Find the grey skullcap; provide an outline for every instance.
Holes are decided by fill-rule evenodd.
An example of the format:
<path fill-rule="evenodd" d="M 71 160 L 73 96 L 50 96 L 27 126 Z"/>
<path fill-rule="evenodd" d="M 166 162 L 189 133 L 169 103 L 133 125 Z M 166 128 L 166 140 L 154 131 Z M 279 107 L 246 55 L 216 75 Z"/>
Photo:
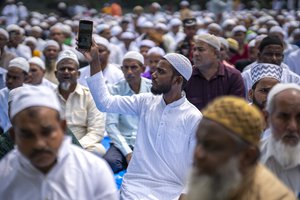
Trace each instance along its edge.
<path fill-rule="evenodd" d="M 163 56 L 178 72 L 187 80 L 189 80 L 192 74 L 192 66 L 190 60 L 184 56 L 180 54 L 176 53 L 169 53 L 164 56 Z"/>
<path fill-rule="evenodd" d="M 281 67 L 277 65 L 266 63 L 257 63 L 256 65 L 252 67 L 250 73 L 251 73 L 252 85 L 252 86 L 257 82 L 263 78 L 273 78 L 279 81 L 281 81 L 281 78 L 283 70 L 282 67 Z"/>
<path fill-rule="evenodd" d="M 196 42 L 198 41 L 202 41 L 210 45 L 218 50 L 220 50 L 221 46 L 221 44 L 218 38 L 215 36 L 211 34 L 202 34 L 198 35 L 195 35 L 194 38 Z"/>

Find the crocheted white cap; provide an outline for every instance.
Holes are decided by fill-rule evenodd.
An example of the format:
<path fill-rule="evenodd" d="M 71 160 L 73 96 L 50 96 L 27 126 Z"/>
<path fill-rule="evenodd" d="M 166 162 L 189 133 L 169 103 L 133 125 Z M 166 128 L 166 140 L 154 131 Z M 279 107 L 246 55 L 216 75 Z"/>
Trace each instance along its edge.
<path fill-rule="evenodd" d="M 192 66 L 190 60 L 184 56 L 180 54 L 176 53 L 169 53 L 164 56 L 163 56 L 178 72 L 187 80 L 189 80 L 192 74 Z"/>
<path fill-rule="evenodd" d="M 130 51 L 128 52 L 124 55 L 123 60 L 128 59 L 132 59 L 136 60 L 140 62 L 144 65 L 144 59 L 143 55 L 136 51 Z"/>
<path fill-rule="evenodd" d="M 79 66 L 79 62 L 77 56 L 73 51 L 69 50 L 65 50 L 60 53 L 56 62 L 56 65 L 61 61 L 64 59 L 70 59 L 74 60 Z"/>
<path fill-rule="evenodd" d="M 18 57 L 13 59 L 9 62 L 9 64 L 8 68 L 15 67 L 21 69 L 27 73 L 28 73 L 30 68 L 29 65 L 28 61 L 24 58 L 22 57 Z"/>
<path fill-rule="evenodd" d="M 43 60 L 41 58 L 37 57 L 33 57 L 28 60 L 29 64 L 36 64 L 37 65 L 44 70 L 45 70 L 45 64 Z"/>
<path fill-rule="evenodd" d="M 194 38 L 196 42 L 198 41 L 202 41 L 212 46 L 218 50 L 220 50 L 221 45 L 219 40 L 215 35 L 209 34 L 202 34 L 194 36 Z"/>
<path fill-rule="evenodd" d="M 29 85 L 25 87 L 19 87 L 21 88 L 17 90 L 19 91 L 11 97 L 12 99 L 11 104 L 10 117 L 12 118 L 17 114 L 22 111 L 30 107 L 39 106 L 41 106 L 51 108 L 58 111 L 59 112 L 61 112 L 61 108 L 57 96 L 54 91 L 50 88 L 46 86 L 33 86 Z"/>
<path fill-rule="evenodd" d="M 105 46 L 108 50 L 109 48 L 109 41 L 105 38 L 95 34 L 93 34 L 93 38 L 96 44 L 99 45 Z"/>

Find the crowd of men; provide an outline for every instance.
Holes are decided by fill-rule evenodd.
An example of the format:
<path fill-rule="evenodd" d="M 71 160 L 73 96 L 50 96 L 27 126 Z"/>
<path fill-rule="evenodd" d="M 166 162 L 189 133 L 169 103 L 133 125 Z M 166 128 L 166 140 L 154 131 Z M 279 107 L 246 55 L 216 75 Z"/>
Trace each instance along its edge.
<path fill-rule="evenodd" d="M 292 200 L 300 198 L 300 18 L 300 11 L 288 10 L 242 10 L 222 13 L 203 10 L 192 10 L 188 1 L 180 1 L 179 10 L 174 12 L 165 11 L 157 1 L 149 5 L 149 11 L 138 5 L 129 13 L 112 12 L 108 13 L 87 11 L 78 13 L 72 17 L 30 12 L 21 4 L 24 14 L 13 17 L 17 8 L 15 0 L 8 0 L 2 12 L 0 35 L 0 199 L 102 199 L 197 200 L 244 200 L 277 199 Z M 90 49 L 78 49 L 76 42 L 80 19 L 93 20 L 93 40 Z M 121 172 L 125 173 L 121 187 L 117 189 L 113 175 Z M 105 137 L 111 142 L 108 146 L 103 142 Z"/>

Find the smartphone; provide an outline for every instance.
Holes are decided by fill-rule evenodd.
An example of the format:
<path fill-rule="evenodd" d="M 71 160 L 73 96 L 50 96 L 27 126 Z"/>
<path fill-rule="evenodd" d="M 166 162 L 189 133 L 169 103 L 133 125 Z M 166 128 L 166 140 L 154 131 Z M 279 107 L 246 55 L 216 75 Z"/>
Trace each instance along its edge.
<path fill-rule="evenodd" d="M 89 50 L 92 44 L 92 40 L 93 26 L 93 21 L 85 20 L 80 20 L 79 24 L 78 41 L 78 48 L 80 49 L 84 49 Z"/>

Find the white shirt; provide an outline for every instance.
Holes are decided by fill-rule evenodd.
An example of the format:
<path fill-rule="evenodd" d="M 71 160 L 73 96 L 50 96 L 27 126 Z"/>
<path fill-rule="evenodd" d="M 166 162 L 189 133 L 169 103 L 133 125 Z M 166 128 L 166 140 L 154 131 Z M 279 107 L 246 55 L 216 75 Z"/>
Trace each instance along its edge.
<path fill-rule="evenodd" d="M 131 96 L 113 96 L 109 94 L 105 84 L 102 72 L 100 72 L 87 79 L 88 84 L 97 107 L 100 111 L 114 112 L 122 114 L 131 114 L 139 116 L 138 129 L 134 152 L 126 173 L 124 177 L 121 189 L 121 199 L 171 199 L 178 198 L 184 189 L 187 173 L 192 163 L 192 157 L 196 141 L 195 135 L 198 124 L 202 116 L 198 109 L 189 102 L 185 96 L 176 101 L 166 105 L 162 95 L 154 95 L 150 93 L 143 93 Z"/>
<path fill-rule="evenodd" d="M 66 121 L 68 126 L 80 143 L 82 147 L 88 149 L 92 149 L 96 148 L 104 136 L 105 128 L 105 114 L 101 112 L 97 109 L 95 104 L 90 93 L 89 89 L 78 84 L 75 89 L 69 96 L 67 100 L 64 99 L 56 88 L 56 92 L 61 105 L 61 108 L 65 116 Z"/>
<path fill-rule="evenodd" d="M 104 78 L 105 78 L 105 82 L 110 84 L 111 85 L 115 84 L 124 79 L 124 75 L 120 68 L 113 64 L 108 64 L 105 68 L 103 72 Z M 80 73 L 80 77 L 78 79 L 78 83 L 79 83 L 84 86 L 88 87 L 86 79 L 89 77 L 90 77 L 90 65 L 87 66 L 80 69 L 79 68 Z"/>
<path fill-rule="evenodd" d="M 281 79 L 281 83 L 295 83 L 299 85 L 300 85 L 300 76 L 288 69 L 288 67 L 283 63 L 282 62 L 281 66 L 283 70 L 282 73 Z M 242 75 L 244 82 L 246 94 L 247 99 L 249 99 L 248 95 L 248 91 L 250 90 L 253 84 L 251 76 L 251 69 L 255 64 L 256 66 L 257 62 L 253 62 L 255 63 L 250 64 L 250 68 L 249 66 L 248 69 L 242 72 Z"/>
<path fill-rule="evenodd" d="M 273 148 L 270 141 L 272 136 L 271 135 L 261 141 L 261 162 L 267 166 L 280 180 L 296 194 L 296 197 L 300 192 L 300 162 L 296 167 L 290 168 L 283 168 L 276 160 L 272 154 L 271 148 Z"/>
<path fill-rule="evenodd" d="M 11 127 L 11 123 L 9 118 L 8 115 L 8 98 L 9 92 L 10 90 L 6 87 L 0 90 L 0 126 L 4 131 L 5 132 Z"/>
<path fill-rule="evenodd" d="M 57 162 L 47 174 L 43 174 L 38 170 L 16 149 L 7 154 L 0 162 L 0 199 L 19 200 L 44 200 L 48 199 L 55 200 L 90 200 L 117 200 L 118 196 L 112 173 L 107 164 L 107 163 L 100 158 L 78 147 L 71 144 L 71 138 L 66 136 L 59 150 L 58 155 Z"/>
<path fill-rule="evenodd" d="M 285 61 L 288 66 L 289 66 L 292 71 L 299 75 L 300 75 L 300 69 L 299 65 L 300 61 L 300 49 L 297 50 L 292 52 L 286 57 L 285 56 Z"/>

